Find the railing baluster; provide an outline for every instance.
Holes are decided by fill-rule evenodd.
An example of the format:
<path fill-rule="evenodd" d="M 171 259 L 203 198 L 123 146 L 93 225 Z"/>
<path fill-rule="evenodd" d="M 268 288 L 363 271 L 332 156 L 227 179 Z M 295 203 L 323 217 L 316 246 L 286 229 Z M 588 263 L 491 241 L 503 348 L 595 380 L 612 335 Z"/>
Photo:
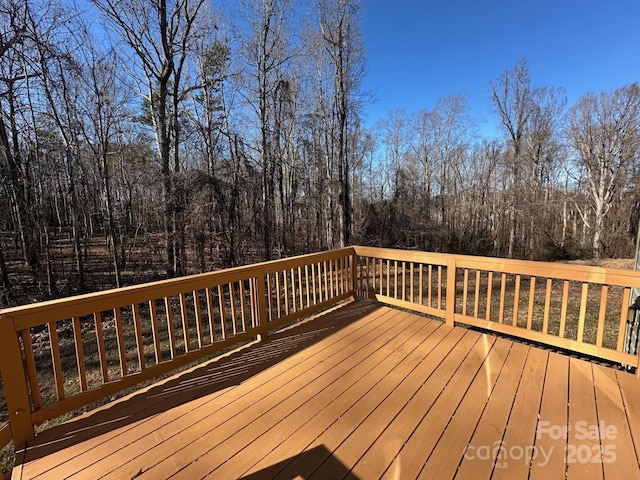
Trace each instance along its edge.
<path fill-rule="evenodd" d="M 512 326 L 517 327 L 518 316 L 519 310 L 519 301 L 520 289 L 521 277 L 518 273 L 515 277 L 514 295 L 513 312 Z"/>
<path fill-rule="evenodd" d="M 276 290 L 276 299 L 277 313 L 276 317 L 279 318 L 282 316 L 282 304 L 281 297 L 280 276 L 280 272 L 275 272 Z"/>
<path fill-rule="evenodd" d="M 135 332 L 136 340 L 137 353 L 139 361 L 139 366 L 140 370 L 144 370 L 146 366 L 145 364 L 144 347 L 139 307 L 137 303 L 132 304 L 132 309 L 134 324 L 134 328 Z"/>
<path fill-rule="evenodd" d="M 266 273 L 266 292 L 267 297 L 266 306 L 268 310 L 267 314 L 268 316 L 268 321 L 272 321 L 274 317 L 273 312 L 273 289 L 272 285 L 273 279 L 273 274 Z"/>
<path fill-rule="evenodd" d="M 402 273 L 402 300 L 405 301 L 406 299 L 406 262 L 403 261 L 401 265 Z"/>
<path fill-rule="evenodd" d="M 258 337 L 262 342 L 267 340 L 269 328 L 269 323 L 267 312 L 267 301 L 265 297 L 267 296 L 267 290 L 270 292 L 270 280 L 269 273 L 265 275 L 259 275 L 254 279 L 257 283 L 255 287 L 256 298 L 257 320 L 259 323 L 259 332 Z M 269 287 L 268 289 L 265 288 L 265 281 Z M 269 318 L 271 318 L 271 314 L 269 312 Z"/>
<path fill-rule="evenodd" d="M 325 301 L 329 299 L 331 297 L 330 288 L 330 262 L 324 260 L 323 265 L 323 271 L 325 287 L 324 292 L 324 297 Z"/>
<path fill-rule="evenodd" d="M 120 374 L 123 379 L 128 373 L 128 369 L 126 355 L 126 349 L 124 337 L 123 325 L 121 312 L 119 306 L 113 309 L 115 318 L 117 342 L 119 358 L 120 366 Z"/>
<path fill-rule="evenodd" d="M 191 339 L 189 321 L 188 307 L 187 304 L 186 295 L 184 292 L 179 294 L 181 323 L 182 327 L 185 353 L 189 353 L 191 350 Z"/>
<path fill-rule="evenodd" d="M 284 283 L 283 288 L 284 286 L 284 306 L 285 310 L 283 314 L 288 315 L 290 314 L 289 303 L 289 289 L 288 270 L 284 270 L 286 271 L 283 271 Z"/>
<path fill-rule="evenodd" d="M 428 267 L 428 306 L 431 307 L 433 306 L 432 301 L 432 294 L 433 284 L 432 271 L 433 269 L 431 263 Z"/>
<path fill-rule="evenodd" d="M 50 342 L 50 346 L 55 383 L 57 400 L 61 400 L 65 398 L 64 385 L 64 379 L 62 371 L 61 360 L 56 324 L 54 321 L 47 324 Z"/>
<path fill-rule="evenodd" d="M 308 265 L 305 264 L 304 268 L 305 272 L 304 279 L 305 277 L 305 282 L 306 302 L 306 307 L 310 307 L 311 305 L 311 288 L 310 282 Z"/>
<path fill-rule="evenodd" d="M 235 290 L 234 285 L 230 282 L 228 285 L 229 290 L 230 304 L 231 317 L 232 329 L 232 333 L 234 336 L 237 334 L 236 313 L 236 309 Z"/>
<path fill-rule="evenodd" d="M 456 307 L 457 285 L 456 273 L 457 267 L 455 258 L 449 258 L 447 261 L 447 270 L 446 275 L 447 275 L 445 311 L 445 321 L 448 326 L 454 327 L 454 320 Z"/>
<path fill-rule="evenodd" d="M 411 300 L 409 300 L 413 303 L 415 302 L 414 295 L 414 264 L 412 261 L 410 264 L 410 294 Z"/>
<path fill-rule="evenodd" d="M 160 340 L 157 313 L 156 305 L 155 300 L 149 300 L 150 316 L 154 346 L 155 361 L 158 365 L 162 360 L 162 354 Z"/>
<path fill-rule="evenodd" d="M 218 288 L 218 304 L 220 313 L 221 335 L 221 339 L 224 340 L 227 338 L 226 322 L 226 318 L 224 290 L 222 285 L 218 285 L 217 290 Z"/>
<path fill-rule="evenodd" d="M 210 343 L 214 343 L 216 341 L 215 322 L 215 318 L 213 298 L 211 287 L 207 287 L 205 290 L 206 295 L 207 307 L 208 320 L 210 333 Z"/>
<path fill-rule="evenodd" d="M 398 297 L 398 262 L 396 259 L 394 262 L 394 298 L 397 299 Z"/>
<path fill-rule="evenodd" d="M 100 312 L 94 312 L 94 320 L 96 331 L 96 336 L 98 347 L 98 351 L 100 363 L 102 379 L 102 383 L 106 383 L 109 381 L 108 366 L 106 355 L 106 351 L 104 338 L 103 325 Z"/>
<path fill-rule="evenodd" d="M 240 306 L 241 320 L 242 330 L 243 332 L 247 331 L 246 324 L 246 318 L 245 297 L 245 293 L 244 280 L 240 280 L 239 283 Z"/>
<path fill-rule="evenodd" d="M 570 282 L 566 280 L 563 283 L 563 291 L 561 311 L 559 333 L 559 337 L 564 338 L 565 336 L 566 324 L 568 301 Z"/>
<path fill-rule="evenodd" d="M 580 311 L 578 324 L 577 341 L 582 343 L 584 333 L 586 314 L 587 305 L 588 297 L 588 290 L 589 286 L 588 283 L 582 283 L 582 292 L 580 306 Z"/>
<path fill-rule="evenodd" d="M 249 280 L 249 289 L 251 320 L 251 328 L 257 327 L 257 319 L 260 314 L 258 311 L 258 299 L 256 289 L 256 283 L 254 283 L 258 280 L 254 277 Z"/>
<path fill-rule="evenodd" d="M 462 311 L 462 316 L 466 316 L 467 312 L 468 292 L 468 287 L 469 269 L 465 267 L 463 274 L 463 288 Z"/>
<path fill-rule="evenodd" d="M 419 263 L 419 287 L 418 298 L 418 302 L 419 306 L 424 304 L 423 289 L 423 273 L 424 265 L 421 263 Z"/>
<path fill-rule="evenodd" d="M 474 310 L 474 318 L 479 318 L 479 304 L 480 294 L 481 278 L 481 274 L 480 270 L 476 270 L 475 287 Z"/>
<path fill-rule="evenodd" d="M 370 289 L 369 274 L 369 268 L 370 258 L 366 256 L 365 261 L 365 271 L 364 269 L 365 275 L 364 274 L 365 278 L 364 290 L 366 294 L 368 294 Z"/>
<path fill-rule="evenodd" d="M 198 290 L 193 290 L 192 292 L 194 304 L 194 309 L 196 326 L 197 340 L 199 350 L 203 345 L 203 333 L 202 314 L 200 308 L 200 299 Z"/>
<path fill-rule="evenodd" d="M 501 276 L 501 284 L 500 299 L 499 316 L 499 320 L 498 318 L 499 323 L 504 323 L 504 309 L 505 305 L 506 283 L 506 275 L 504 272 Z"/>
<path fill-rule="evenodd" d="M 311 273 L 312 291 L 312 295 L 313 303 L 315 306 L 318 302 L 317 293 L 316 270 L 315 265 L 317 264 L 312 264 L 311 267 Z"/>
<path fill-rule="evenodd" d="M 31 392 L 31 398 L 33 402 L 34 409 L 40 409 L 42 405 L 40 391 L 37 376 L 35 361 L 32 342 L 31 340 L 30 329 L 21 330 L 21 334 L 27 367 Z"/>
<path fill-rule="evenodd" d="M 552 291 L 552 279 L 547 277 L 546 287 L 545 304 L 544 308 L 543 323 L 543 327 L 542 331 L 546 334 L 548 333 L 549 323 L 549 316 L 551 299 Z"/>
<path fill-rule="evenodd" d="M 329 273 L 330 283 L 329 298 L 333 298 L 335 295 L 334 271 L 334 260 L 332 259 L 328 261 L 329 265 Z"/>
<path fill-rule="evenodd" d="M 304 309 L 304 292 L 302 278 L 302 270 L 300 266 L 297 267 L 298 277 L 298 282 L 299 286 L 298 290 L 300 306 L 300 310 Z"/>
<path fill-rule="evenodd" d="M 443 270 L 441 265 L 439 265 L 438 268 L 438 272 L 437 279 L 438 277 L 437 294 L 437 309 L 442 309 L 442 274 Z"/>
<path fill-rule="evenodd" d="M 618 334 L 618 338 L 616 350 L 619 351 L 623 351 L 624 341 L 626 330 L 626 325 L 628 318 L 629 305 L 631 293 L 631 288 L 624 288 L 622 300 L 621 311 Z"/>
<path fill-rule="evenodd" d="M 532 276 L 530 279 L 530 286 L 529 299 L 527 319 L 527 330 L 531 330 L 532 326 L 533 315 L 535 298 L 535 291 L 536 277 Z"/>
<path fill-rule="evenodd" d="M 298 310 L 297 305 L 297 299 L 296 280 L 296 276 L 293 268 L 292 268 L 288 270 L 288 273 L 290 277 L 291 283 L 291 301 L 292 313 L 294 313 Z"/>
<path fill-rule="evenodd" d="M 597 330 L 596 341 L 596 346 L 602 346 L 603 340 L 604 328 L 608 295 L 608 285 L 602 285 L 601 288 L 600 306 L 599 313 Z"/>
<path fill-rule="evenodd" d="M 79 316 L 73 316 L 73 325 L 74 343 L 80 387 L 82 392 L 87 391 L 87 384 L 86 371 L 83 347 L 82 334 Z"/>
<path fill-rule="evenodd" d="M 340 287 L 340 270 L 339 259 L 333 259 L 332 261 L 333 275 L 332 277 L 334 281 L 334 286 L 332 290 L 332 295 L 336 297 L 339 293 Z"/>
<path fill-rule="evenodd" d="M 390 296 L 390 272 L 391 266 L 389 258 L 387 261 L 386 281 L 386 296 Z"/>
<path fill-rule="evenodd" d="M 173 359 L 176 355 L 176 343 L 174 327 L 173 320 L 173 315 L 172 302 L 171 298 L 168 296 L 164 298 L 166 314 L 167 328 L 169 342 L 170 352 L 170 358 Z"/>

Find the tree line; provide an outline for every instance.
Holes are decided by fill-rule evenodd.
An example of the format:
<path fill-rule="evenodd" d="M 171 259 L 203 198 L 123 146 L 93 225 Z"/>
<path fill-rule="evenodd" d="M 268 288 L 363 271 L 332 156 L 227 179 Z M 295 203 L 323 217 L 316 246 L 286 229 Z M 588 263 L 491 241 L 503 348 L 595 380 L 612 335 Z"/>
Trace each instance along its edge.
<path fill-rule="evenodd" d="M 225 11 L 204 0 L 94 0 L 70 4 L 39 0 L 4 0 L 0 1 L 0 306 L 158 278 L 171 277 L 254 261 L 338 247 L 354 243 L 546 260 L 631 255 L 639 218 L 638 158 L 640 135 L 640 88 L 635 84 L 599 94 L 587 94 L 569 107 L 561 89 L 533 84 L 525 59 L 489 83 L 489 99 L 503 135 L 492 139 L 481 136 L 463 95 L 453 95 L 415 112 L 393 111 L 371 128 L 364 127 L 363 109 L 373 96 L 362 87 L 367 58 L 359 25 L 359 0 L 320 0 L 299 6 L 288 0 L 245 0 Z M 98 285 L 93 274 L 98 256 L 106 280 Z"/>

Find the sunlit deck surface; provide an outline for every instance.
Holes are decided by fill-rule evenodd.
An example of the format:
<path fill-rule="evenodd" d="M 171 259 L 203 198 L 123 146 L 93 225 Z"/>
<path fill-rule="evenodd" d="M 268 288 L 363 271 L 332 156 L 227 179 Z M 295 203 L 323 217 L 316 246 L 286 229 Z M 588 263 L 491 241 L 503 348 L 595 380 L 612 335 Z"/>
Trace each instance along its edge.
<path fill-rule="evenodd" d="M 43 432 L 17 459 L 12 478 L 130 478 L 302 479 L 523 478 L 563 479 L 568 478 L 640 478 L 640 381 L 628 373 L 506 339 L 459 327 L 451 328 L 439 321 L 368 302 L 354 300 L 285 331 L 269 336 L 269 341 L 206 364 Z M 491 454 L 502 452 L 498 460 Z"/>

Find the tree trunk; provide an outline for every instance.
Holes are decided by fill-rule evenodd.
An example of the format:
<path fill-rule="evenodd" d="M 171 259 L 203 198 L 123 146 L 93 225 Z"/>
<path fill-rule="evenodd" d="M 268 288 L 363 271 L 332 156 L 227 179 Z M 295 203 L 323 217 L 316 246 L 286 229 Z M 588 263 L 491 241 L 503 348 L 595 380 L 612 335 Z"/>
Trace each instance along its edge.
<path fill-rule="evenodd" d="M 4 306 L 10 304 L 10 297 L 11 285 L 8 271 L 5 260 L 1 240 L 0 243 L 0 277 L 2 284 L 2 295 L 0 295 L 0 305 Z"/>
<path fill-rule="evenodd" d="M 105 204 L 107 211 L 107 232 L 109 244 L 112 251 L 112 256 L 116 286 L 118 288 L 122 287 L 120 260 L 118 255 L 119 249 L 119 239 L 115 233 L 115 227 L 110 180 L 110 174 L 108 160 L 107 149 L 103 147 L 102 156 L 103 184 L 105 195 Z"/>

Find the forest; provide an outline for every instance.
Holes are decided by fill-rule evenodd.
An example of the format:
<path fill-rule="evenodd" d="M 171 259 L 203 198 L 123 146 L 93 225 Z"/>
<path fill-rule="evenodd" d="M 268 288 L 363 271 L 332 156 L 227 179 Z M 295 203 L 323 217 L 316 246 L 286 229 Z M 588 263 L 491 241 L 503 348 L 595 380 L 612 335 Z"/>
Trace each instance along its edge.
<path fill-rule="evenodd" d="M 525 58 L 487 82 L 487 98 L 500 132 L 494 139 L 483 135 L 469 112 L 467 95 L 457 92 L 430 105 L 416 105 L 414 111 L 393 110 L 371 127 L 365 125 L 363 111 L 376 94 L 363 89 L 368 60 L 358 18 L 366 4 L 356 0 L 313 0 L 300 5 L 289 0 L 243 0 L 226 9 L 208 0 L 0 0 L 0 306 L 19 304 L 356 244 L 538 260 L 600 259 L 632 256 L 640 217 L 640 85 L 633 83 L 611 91 L 586 93 L 570 106 L 561 87 L 537 85 Z"/>

